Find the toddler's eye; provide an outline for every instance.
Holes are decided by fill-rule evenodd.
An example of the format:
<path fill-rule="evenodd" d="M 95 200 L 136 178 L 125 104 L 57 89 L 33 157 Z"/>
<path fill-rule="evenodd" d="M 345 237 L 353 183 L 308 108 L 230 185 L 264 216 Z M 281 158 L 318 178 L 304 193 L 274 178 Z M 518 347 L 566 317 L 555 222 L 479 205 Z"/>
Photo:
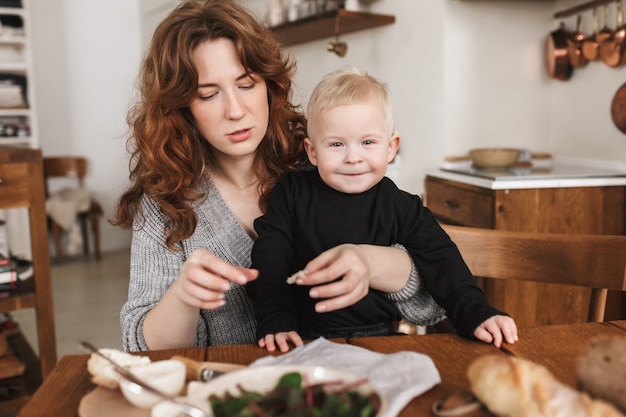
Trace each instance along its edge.
<path fill-rule="evenodd" d="M 344 145 L 340 142 L 333 142 L 329 145 L 332 147 L 340 147 Z"/>

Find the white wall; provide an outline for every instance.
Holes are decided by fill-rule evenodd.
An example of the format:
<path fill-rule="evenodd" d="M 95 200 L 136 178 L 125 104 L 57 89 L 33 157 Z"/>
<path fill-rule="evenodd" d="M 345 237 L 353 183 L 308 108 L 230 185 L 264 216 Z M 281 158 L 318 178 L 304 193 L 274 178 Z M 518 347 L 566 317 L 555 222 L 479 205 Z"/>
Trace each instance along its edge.
<path fill-rule="evenodd" d="M 40 143 L 44 155 L 84 155 L 89 159 L 90 165 L 86 185 L 95 192 L 97 199 L 104 205 L 106 219 L 112 217 L 116 199 L 124 188 L 128 174 L 128 158 L 125 148 L 124 136 L 126 128 L 125 115 L 132 93 L 141 52 L 138 0 L 108 0 L 104 2 L 93 0 L 37 0 L 31 2 L 34 61 L 36 77 Z M 126 247 L 130 245 L 130 233 L 113 227 L 105 220 L 101 221 L 103 251 Z"/>
<path fill-rule="evenodd" d="M 567 83 L 550 79 L 545 74 L 543 50 L 546 35 L 557 26 L 553 12 L 581 3 L 577 0 L 545 1 L 511 0 L 380 0 L 372 3 L 372 11 L 396 15 L 396 24 L 342 36 L 349 46 L 347 55 L 343 59 L 325 51 L 327 39 L 286 48 L 298 61 L 296 98 L 304 103 L 313 87 L 324 74 L 346 65 L 356 65 L 387 82 L 393 99 L 396 126 L 402 137 L 399 185 L 412 192 L 423 193 L 423 170 L 440 164 L 444 156 L 464 154 L 471 148 L 485 146 L 514 146 L 555 153 L 626 161 L 626 137 L 614 127 L 610 117 L 610 105 L 613 95 L 625 80 L 626 68 L 613 69 L 596 62 L 576 71 Z M 129 103 L 142 49 L 139 0 L 39 0 L 33 2 L 35 63 L 42 149 L 47 154 L 74 153 L 87 155 L 93 162 L 87 184 L 97 192 L 109 216 L 127 177 L 127 158 L 121 138 L 126 129 L 124 118 Z M 114 249 L 128 244 L 128 234 L 106 225 L 103 250 Z M 259 14 L 265 14 L 266 0 L 240 0 Z M 171 0 L 141 0 L 143 9 L 152 2 L 156 5 Z M 591 32 L 589 12 L 584 15 L 584 29 Z M 574 16 L 565 22 L 573 29 Z"/>

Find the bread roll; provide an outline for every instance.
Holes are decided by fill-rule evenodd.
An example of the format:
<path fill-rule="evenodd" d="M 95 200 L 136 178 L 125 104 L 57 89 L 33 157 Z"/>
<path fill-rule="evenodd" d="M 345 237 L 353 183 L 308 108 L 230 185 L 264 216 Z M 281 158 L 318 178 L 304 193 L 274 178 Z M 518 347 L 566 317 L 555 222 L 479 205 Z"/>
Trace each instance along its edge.
<path fill-rule="evenodd" d="M 468 376 L 472 390 L 478 399 L 496 416 L 519 417 L 624 417 L 616 408 L 609 404 L 598 400 L 593 400 L 586 394 L 575 390 L 561 383 L 544 367 L 533 362 L 506 355 L 487 355 L 475 360 L 468 369 Z"/>
<path fill-rule="evenodd" d="M 577 377 L 579 388 L 587 392 L 593 397 L 605 400 L 613 404 L 624 413 L 626 413 L 626 336 L 618 335 L 600 335 L 591 339 L 587 349 L 580 356 L 577 369 Z"/>
<path fill-rule="evenodd" d="M 87 367 L 88 371 L 92 377 L 91 379 L 92 383 L 109 388 L 113 389 L 118 387 L 118 374 L 110 363 L 97 355 L 92 353 L 87 363 Z M 133 355 L 116 349 L 99 349 L 99 352 L 108 357 L 122 366 L 129 369 L 135 366 L 141 366 L 151 363 L 150 357 L 144 356 Z"/>

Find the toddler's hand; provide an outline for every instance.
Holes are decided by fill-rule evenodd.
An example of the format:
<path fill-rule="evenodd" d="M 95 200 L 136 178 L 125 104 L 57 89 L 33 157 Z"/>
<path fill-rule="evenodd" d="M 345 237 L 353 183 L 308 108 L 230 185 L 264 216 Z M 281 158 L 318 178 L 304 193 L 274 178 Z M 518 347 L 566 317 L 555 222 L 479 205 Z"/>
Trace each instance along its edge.
<path fill-rule="evenodd" d="M 511 317 L 503 315 L 497 315 L 489 318 L 479 325 L 474 332 L 474 336 L 478 339 L 486 343 L 492 343 L 498 348 L 502 345 L 503 337 L 507 343 L 512 344 L 518 340 L 517 327 L 514 320 Z"/>
<path fill-rule="evenodd" d="M 304 344 L 302 339 L 296 331 L 291 331 L 289 332 L 282 332 L 274 334 L 268 334 L 263 338 L 258 341 L 258 345 L 262 348 L 264 347 L 271 352 L 276 350 L 276 344 L 282 353 L 289 351 L 289 342 L 293 343 L 296 347 L 301 346 Z"/>

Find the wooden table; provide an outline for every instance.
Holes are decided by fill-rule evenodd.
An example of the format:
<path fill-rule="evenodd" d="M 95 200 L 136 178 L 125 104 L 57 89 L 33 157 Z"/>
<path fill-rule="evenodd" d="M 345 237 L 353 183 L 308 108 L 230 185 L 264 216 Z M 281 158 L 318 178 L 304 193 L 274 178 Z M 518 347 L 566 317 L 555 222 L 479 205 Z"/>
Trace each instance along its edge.
<path fill-rule="evenodd" d="M 452 334 L 378 337 L 351 339 L 348 343 L 384 353 L 390 353 L 405 350 L 420 352 L 430 356 L 441 374 L 442 382 L 410 403 L 399 416 L 403 417 L 431 415 L 429 410 L 433 403 L 443 398 L 452 391 L 470 389 L 465 370 L 473 360 L 485 354 L 508 354 L 532 360 L 547 367 L 563 382 L 575 387 L 575 366 L 578 355 L 584 350 L 591 336 L 602 334 L 621 334 L 626 336 L 626 320 L 601 323 L 584 323 L 520 329 L 520 339 L 515 345 L 505 345 L 500 350 L 491 345 L 464 339 Z M 52 416 L 77 416 L 78 406 L 82 397 L 95 387 L 90 381 L 86 366 L 89 355 L 73 355 L 62 357 L 50 375 L 20 413 L 19 417 Z M 174 355 L 183 355 L 194 359 L 248 364 L 268 354 L 265 350 L 252 345 L 234 345 L 213 347 L 154 351 L 146 353 L 154 360 L 167 359 Z"/>

